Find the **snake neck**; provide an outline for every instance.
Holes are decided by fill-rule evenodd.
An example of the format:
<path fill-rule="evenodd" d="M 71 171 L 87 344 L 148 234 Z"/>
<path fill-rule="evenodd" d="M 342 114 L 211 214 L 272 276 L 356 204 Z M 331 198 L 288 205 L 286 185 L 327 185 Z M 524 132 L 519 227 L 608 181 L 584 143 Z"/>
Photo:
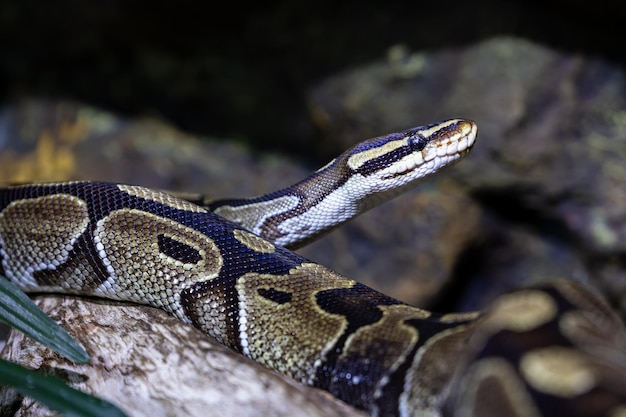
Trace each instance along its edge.
<path fill-rule="evenodd" d="M 426 178 L 457 162 L 471 151 L 476 137 L 476 123 L 466 120 L 454 119 L 440 123 L 411 129 L 371 139 L 357 144 L 300 182 L 277 191 L 250 199 L 238 199 L 220 200 L 210 203 L 207 207 L 219 215 L 279 245 L 292 249 L 300 247 L 381 203 L 397 196 Z"/>

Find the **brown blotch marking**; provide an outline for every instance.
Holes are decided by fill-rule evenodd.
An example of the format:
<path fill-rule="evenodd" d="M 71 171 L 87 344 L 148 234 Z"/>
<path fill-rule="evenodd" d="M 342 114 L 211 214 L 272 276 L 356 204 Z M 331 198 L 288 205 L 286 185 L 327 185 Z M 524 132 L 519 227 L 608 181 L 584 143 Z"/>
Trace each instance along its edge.
<path fill-rule="evenodd" d="M 122 191 L 130 195 L 152 201 L 177 209 L 199 213 L 207 213 L 206 209 L 202 207 L 185 200 L 166 193 L 150 189 L 145 187 L 120 184 L 117 187 Z"/>
<path fill-rule="evenodd" d="M 364 358 L 370 356 L 374 352 L 379 352 L 379 358 L 384 358 L 380 365 L 388 375 L 393 373 L 406 359 L 407 354 L 413 349 L 419 339 L 419 332 L 415 327 L 405 324 L 406 320 L 424 319 L 430 316 L 430 312 L 405 305 L 392 305 L 386 306 L 382 305 L 377 307 L 382 311 L 382 317 L 377 322 L 361 327 L 348 337 L 343 351 L 339 358 L 340 361 L 354 357 Z"/>
<path fill-rule="evenodd" d="M 601 297 L 599 294 L 592 289 L 570 280 L 559 280 L 554 283 L 554 287 L 572 304 L 581 310 L 587 312 L 586 316 L 588 320 L 592 321 L 597 327 L 609 333 L 615 329 L 623 328 L 623 323 L 621 319 Z"/>
<path fill-rule="evenodd" d="M 180 292 L 191 285 L 217 277 L 223 263 L 223 259 L 216 244 L 203 233 L 174 221 L 151 213 L 133 209 L 122 209 L 113 212 L 107 217 L 98 222 L 95 237 L 104 247 L 105 257 L 110 264 L 112 271 L 112 280 L 105 282 L 101 288 L 103 293 L 116 296 L 122 299 L 156 306 L 174 314 L 185 321 L 189 321 L 180 303 Z M 193 257 L 193 262 L 186 262 L 176 259 L 161 251 L 159 245 L 159 236 L 168 236 L 176 239 L 179 245 L 185 245 L 200 258 Z"/>
<path fill-rule="evenodd" d="M 611 330 L 609 329 L 598 329 L 592 319 L 594 318 L 589 313 L 582 310 L 574 310 L 563 313 L 559 318 L 559 329 L 563 335 L 575 343 L 580 343 L 584 344 L 589 341 L 589 337 L 610 336 L 610 334 L 601 334 L 606 330 Z"/>
<path fill-rule="evenodd" d="M 462 377 L 460 389 L 456 390 L 457 400 L 456 405 L 460 411 L 454 416 L 463 417 L 500 417 L 504 416 L 519 417 L 542 417 L 525 386 L 510 363 L 500 358 L 486 358 L 472 365 Z"/>
<path fill-rule="evenodd" d="M 626 331 L 620 318 L 604 301 L 598 294 L 575 282 L 562 280 L 558 281 L 554 285 L 558 290 L 576 309 L 568 310 L 559 317 L 558 323 L 561 334 L 568 338 L 579 349 L 592 355 L 603 358 L 618 368 L 622 368 L 624 361 L 624 352 L 626 352 Z"/>
<path fill-rule="evenodd" d="M 234 349 L 238 349 L 238 333 L 236 319 L 237 307 L 232 284 L 219 278 L 199 282 L 184 289 L 181 294 L 181 303 L 188 317 L 195 326 L 215 339 L 220 343 Z"/>
<path fill-rule="evenodd" d="M 554 396 L 571 398 L 587 392 L 596 385 L 597 379 L 585 355 L 573 349 L 559 346 L 552 346 L 544 348 L 532 350 L 524 354 L 520 361 L 520 372 L 524 377 L 529 385 L 537 390 Z"/>
<path fill-rule="evenodd" d="M 404 383 L 404 390 L 399 399 L 400 409 L 407 415 L 436 415 L 441 408 L 446 395 L 448 391 L 452 376 L 459 365 L 459 360 L 467 349 L 467 341 L 471 335 L 474 328 L 474 323 L 461 325 L 436 333 L 423 344 L 415 355 L 411 366 L 406 373 Z"/>
<path fill-rule="evenodd" d="M 317 264 L 302 264 L 285 275 L 247 273 L 238 279 L 236 286 L 239 297 L 240 320 L 244 318 L 246 325 L 240 325 L 241 344 L 247 346 L 249 356 L 255 360 L 305 383 L 310 383 L 315 373 L 315 363 L 324 359 L 325 355 L 347 328 L 347 320 L 343 316 L 329 313 L 321 309 L 316 302 L 316 294 L 321 291 L 340 288 L 352 288 L 356 283 L 342 277 Z M 272 302 L 258 293 L 260 289 L 286 292 L 292 294 L 292 301 L 285 303 Z"/>
<path fill-rule="evenodd" d="M 102 263 L 100 258 L 96 255 L 96 251 L 91 241 L 91 235 L 86 234 L 80 237 L 76 243 L 67 261 L 54 270 L 36 271 L 34 275 L 41 288 L 47 288 L 51 290 L 60 289 L 67 292 L 88 295 L 92 295 L 97 288 L 108 278 L 106 269 Z"/>
<path fill-rule="evenodd" d="M 501 330 L 509 330 L 517 332 L 523 332 L 532 330 L 548 322 L 556 317 L 558 308 L 556 303 L 550 295 L 540 290 L 521 290 L 510 294 L 503 295 L 497 298 L 489 312 L 484 323 L 484 328 L 488 329 L 493 332 Z"/>
<path fill-rule="evenodd" d="M 374 323 L 360 327 L 347 338 L 343 351 L 338 358 L 337 366 L 343 369 L 351 369 L 350 363 L 367 361 L 371 358 L 373 368 L 380 369 L 380 375 L 377 379 L 373 392 L 373 400 L 381 396 L 384 389 L 389 382 L 389 378 L 407 360 L 407 356 L 413 351 L 420 337 L 419 331 L 413 326 L 405 323 L 411 320 L 422 320 L 431 316 L 430 312 L 405 305 L 381 305 L 377 307 L 382 313 L 380 319 Z"/>
<path fill-rule="evenodd" d="M 608 417 L 626 417 L 626 405 L 621 405 L 614 408 L 608 413 Z"/>
<path fill-rule="evenodd" d="M 450 323 L 448 324 L 466 322 L 478 319 L 482 314 L 479 312 L 464 312 L 462 313 L 450 313 L 442 315 L 439 319 L 442 323 Z"/>
<path fill-rule="evenodd" d="M 622 324 L 609 322 L 602 320 L 598 320 L 598 316 L 592 312 L 584 310 L 572 310 L 564 313 L 559 317 L 559 329 L 562 335 L 568 338 L 571 342 L 587 352 L 593 352 L 601 356 L 605 356 L 609 351 L 616 352 L 626 352 L 626 332 Z M 614 357 L 620 357 L 623 355 L 619 354 Z"/>
<path fill-rule="evenodd" d="M 610 316 L 613 314 L 611 309 L 592 288 L 584 286 L 571 280 L 562 279 L 554 282 L 553 285 L 569 302 L 581 309 L 592 311 L 597 311 Z"/>
<path fill-rule="evenodd" d="M 254 251 L 264 253 L 273 253 L 275 250 L 275 246 L 270 242 L 252 233 L 239 229 L 235 229 L 233 233 L 236 240 L 245 246 Z"/>
<path fill-rule="evenodd" d="M 74 196 L 63 194 L 57 194 L 41 197 L 12 201 L 0 214 L 0 229 L 3 233 L 0 237 L 0 245 L 6 253 L 4 257 L 4 269 L 8 277 L 23 283 L 28 288 L 34 288 L 38 286 L 32 272 L 53 270 L 68 261 L 71 252 L 80 236 L 86 232 L 89 221 L 86 202 Z M 48 285 L 54 283 L 54 272 L 49 272 L 47 276 Z M 68 285 L 61 285 L 61 277 L 51 289 L 65 287 Z M 87 278 L 83 277 L 82 282 Z"/>

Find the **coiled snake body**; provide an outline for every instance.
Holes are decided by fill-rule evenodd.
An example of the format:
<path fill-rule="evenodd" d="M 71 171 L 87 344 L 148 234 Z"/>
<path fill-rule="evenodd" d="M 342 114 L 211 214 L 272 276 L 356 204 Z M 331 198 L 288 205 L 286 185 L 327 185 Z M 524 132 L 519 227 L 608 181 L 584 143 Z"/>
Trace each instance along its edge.
<path fill-rule="evenodd" d="M 593 293 L 572 282 L 560 281 L 547 288 L 526 289 L 501 297 L 487 313 L 438 314 L 412 307 L 339 275 L 286 249 L 304 244 L 454 162 L 469 152 L 476 136 L 476 124 L 465 120 L 451 120 L 369 140 L 353 147 L 303 181 L 288 188 L 253 199 L 206 202 L 200 197 L 184 199 L 142 187 L 98 182 L 77 182 L 6 187 L 0 191 L 0 273 L 26 291 L 84 294 L 151 305 L 163 309 L 250 358 L 306 384 L 319 387 L 374 416 L 626 415 L 626 388 L 615 382 L 626 381 L 622 359 L 624 332 L 617 316 Z"/>

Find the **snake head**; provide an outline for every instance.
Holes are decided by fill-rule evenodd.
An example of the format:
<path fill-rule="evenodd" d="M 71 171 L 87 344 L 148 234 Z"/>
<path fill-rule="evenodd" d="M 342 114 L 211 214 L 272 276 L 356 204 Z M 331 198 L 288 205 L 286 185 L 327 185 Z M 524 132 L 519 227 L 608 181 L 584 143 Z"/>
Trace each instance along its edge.
<path fill-rule="evenodd" d="M 470 152 L 475 142 L 478 127 L 475 122 L 463 119 L 453 119 L 438 123 L 422 126 L 368 140 L 357 145 L 344 154 L 347 168 L 352 172 L 352 181 L 351 192 L 362 193 L 362 197 L 354 194 L 353 198 L 366 202 L 368 206 L 399 194 L 419 181 L 458 161 Z"/>

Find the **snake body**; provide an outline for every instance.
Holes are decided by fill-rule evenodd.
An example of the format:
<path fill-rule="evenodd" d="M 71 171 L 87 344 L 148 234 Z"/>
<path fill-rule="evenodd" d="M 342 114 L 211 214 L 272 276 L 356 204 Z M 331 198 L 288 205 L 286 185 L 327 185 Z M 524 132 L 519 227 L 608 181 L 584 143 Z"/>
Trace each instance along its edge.
<path fill-rule="evenodd" d="M 477 131 L 474 122 L 457 119 L 368 140 L 349 150 L 298 184 L 257 198 L 208 202 L 199 196 L 186 200 L 144 187 L 98 182 L 77 182 L 6 187 L 0 191 L 0 273 L 25 291 L 82 294 L 157 306 L 248 357 L 308 385 L 316 386 L 375 416 L 455 416 L 550 415 L 605 415 L 623 413 L 624 388 L 616 388 L 614 382 L 624 377 L 618 346 L 625 340 L 620 321 L 596 295 L 571 282 L 560 282 L 548 288 L 523 290 L 500 299 L 488 312 L 438 314 L 412 307 L 307 260 L 285 248 L 304 244 L 461 158 L 471 149 Z M 573 374 L 560 375 L 572 364 L 586 377 L 567 382 Z M 574 405 L 591 394 L 595 400 L 584 412 Z M 546 376 L 545 367 L 565 359 L 565 365 Z M 611 352 L 610 365 L 597 358 L 599 352 Z M 564 379 L 556 389 L 550 381 Z M 608 337 L 614 342 L 605 348 Z"/>

